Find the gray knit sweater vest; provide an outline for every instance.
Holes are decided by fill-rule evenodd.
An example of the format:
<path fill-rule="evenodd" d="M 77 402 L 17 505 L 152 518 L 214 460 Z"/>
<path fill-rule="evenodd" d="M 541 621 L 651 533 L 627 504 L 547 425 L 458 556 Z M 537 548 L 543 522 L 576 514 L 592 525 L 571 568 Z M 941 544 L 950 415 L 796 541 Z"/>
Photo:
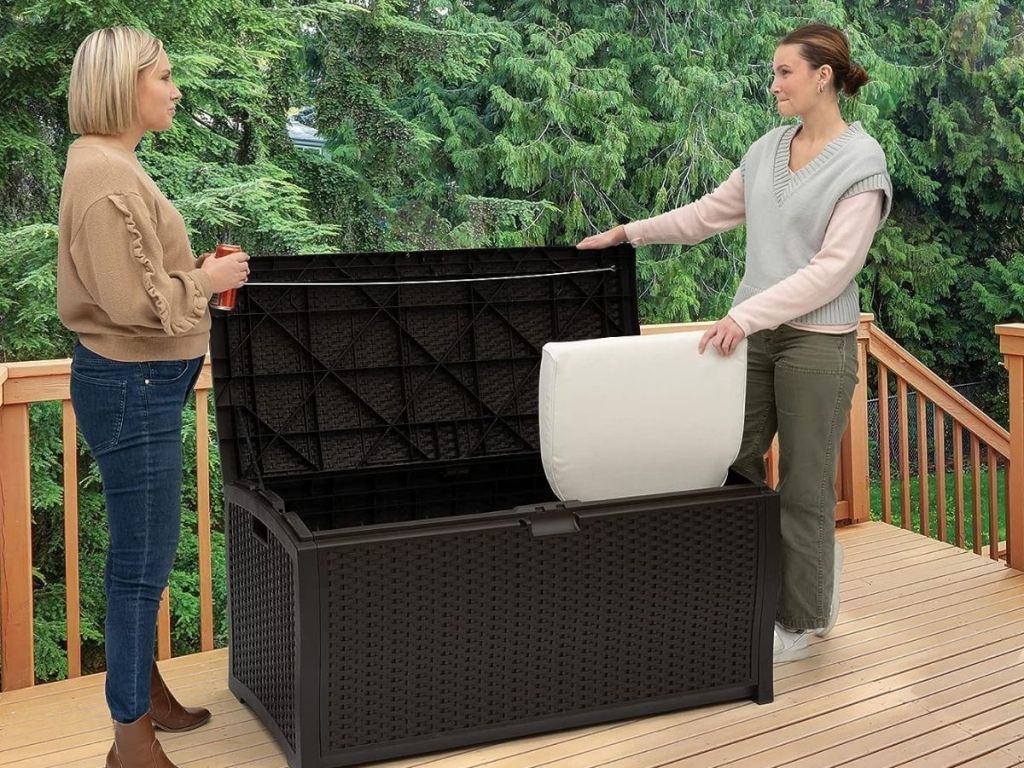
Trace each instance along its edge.
<path fill-rule="evenodd" d="M 840 200 L 862 192 L 881 190 L 885 196 L 882 215 L 876 226 L 881 227 L 890 212 L 892 191 L 883 151 L 876 141 L 864 131 L 859 122 L 855 122 L 842 134 L 826 146 L 819 155 L 795 174 L 789 170 L 790 145 L 798 125 L 789 125 L 770 131 L 751 146 L 740 164 L 744 182 L 747 236 L 745 273 L 733 301 L 734 306 L 779 282 L 807 265 L 820 249 L 835 206 Z M 856 281 L 851 281 L 837 298 L 792 321 L 804 324 L 827 325 L 847 325 L 857 322 L 859 315 L 859 296 Z"/>

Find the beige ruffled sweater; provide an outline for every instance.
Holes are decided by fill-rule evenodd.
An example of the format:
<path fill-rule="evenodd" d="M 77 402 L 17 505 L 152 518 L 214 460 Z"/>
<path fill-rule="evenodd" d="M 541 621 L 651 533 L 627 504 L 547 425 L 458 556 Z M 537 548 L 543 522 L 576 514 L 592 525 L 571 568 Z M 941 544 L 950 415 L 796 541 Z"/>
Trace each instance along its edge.
<path fill-rule="evenodd" d="M 57 283 L 58 313 L 63 323 L 78 335 L 82 344 L 99 355 L 121 361 L 192 359 L 207 353 L 210 325 L 208 302 L 212 294 L 209 277 L 197 267 L 183 218 L 139 165 L 134 153 L 105 145 L 92 136 L 77 139 L 69 149 L 60 203 Z"/>

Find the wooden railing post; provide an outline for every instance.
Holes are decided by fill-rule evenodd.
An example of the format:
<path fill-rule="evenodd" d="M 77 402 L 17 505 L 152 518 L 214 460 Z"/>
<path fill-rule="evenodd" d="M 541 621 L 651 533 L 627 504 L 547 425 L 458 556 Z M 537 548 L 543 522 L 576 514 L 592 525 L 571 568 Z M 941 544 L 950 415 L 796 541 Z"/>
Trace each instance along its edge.
<path fill-rule="evenodd" d="M 34 680 L 33 609 L 29 429 L 29 407 L 26 403 L 4 404 L 0 394 L 0 690 L 6 691 L 33 686 Z"/>
<path fill-rule="evenodd" d="M 1024 323 L 997 325 L 995 329 L 1000 338 L 1000 348 L 1009 377 L 1010 452 L 1009 456 L 1007 504 L 1007 563 L 1015 569 L 1024 570 Z"/>
<path fill-rule="evenodd" d="M 867 402 L 868 348 L 871 326 L 874 320 L 874 314 L 861 314 L 857 332 L 858 380 L 854 392 L 848 426 L 842 440 L 839 460 L 840 494 L 840 505 L 845 501 L 851 523 L 867 522 L 870 518 L 868 414 Z"/>

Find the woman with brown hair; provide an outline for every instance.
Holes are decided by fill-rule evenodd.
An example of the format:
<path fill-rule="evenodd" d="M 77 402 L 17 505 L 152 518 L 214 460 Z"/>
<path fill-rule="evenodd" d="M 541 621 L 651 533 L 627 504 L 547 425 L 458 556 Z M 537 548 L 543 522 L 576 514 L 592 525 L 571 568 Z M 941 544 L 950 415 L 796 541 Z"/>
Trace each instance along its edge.
<path fill-rule="evenodd" d="M 865 69 L 851 60 L 847 38 L 838 28 L 812 23 L 783 37 L 774 52 L 772 90 L 780 116 L 800 119 L 766 133 L 752 145 L 724 184 L 695 202 L 659 216 L 619 226 L 579 242 L 578 248 L 601 248 L 628 241 L 636 245 L 659 243 L 695 244 L 712 235 L 747 223 L 745 272 L 727 315 L 715 323 L 700 340 L 701 353 L 709 345 L 727 356 L 743 338 L 749 339 L 744 434 L 734 468 L 754 480 L 765 481 L 764 455 L 777 432 L 779 440 L 782 525 L 781 583 L 775 634 L 775 661 L 795 660 L 807 656 L 809 630 L 823 637 L 833 628 L 838 615 L 842 552 L 834 538 L 835 478 L 838 445 L 847 422 L 858 370 L 856 332 L 859 316 L 857 279 L 875 234 L 889 215 L 892 193 L 883 150 L 857 123 L 847 124 L 840 111 L 839 94 L 854 96 L 869 79 Z"/>
<path fill-rule="evenodd" d="M 68 102 L 71 131 L 82 135 L 69 148 L 59 211 L 58 266 L 58 310 L 63 323 L 78 336 L 71 367 L 71 400 L 81 431 L 97 462 L 103 484 L 109 532 L 106 572 L 106 697 L 114 723 L 114 743 L 106 759 L 107 768 L 174 768 L 154 736 L 153 726 L 172 732 L 202 726 L 210 717 L 208 710 L 183 708 L 168 691 L 155 664 L 153 650 L 157 610 L 174 560 L 180 529 L 182 458 L 182 408 L 198 377 L 209 342 L 210 319 L 208 303 L 213 294 L 245 284 L 248 256 L 243 251 L 218 259 L 194 259 L 183 219 L 139 164 L 134 150 L 146 132 L 169 129 L 180 94 L 173 82 L 170 63 L 160 41 L 140 30 L 110 27 L 90 34 L 80 45 L 72 66 Z"/>

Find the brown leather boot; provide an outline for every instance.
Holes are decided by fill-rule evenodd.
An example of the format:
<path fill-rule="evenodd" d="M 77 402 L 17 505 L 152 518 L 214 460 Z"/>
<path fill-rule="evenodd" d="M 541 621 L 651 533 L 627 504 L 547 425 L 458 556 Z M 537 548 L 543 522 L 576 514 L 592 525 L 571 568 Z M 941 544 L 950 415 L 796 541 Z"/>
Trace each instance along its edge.
<path fill-rule="evenodd" d="M 211 713 L 206 708 L 188 708 L 181 705 L 169 690 L 164 682 L 154 661 L 151 674 L 150 703 L 149 715 L 155 728 L 170 732 L 188 731 L 199 727 L 206 723 L 211 717 Z"/>
<path fill-rule="evenodd" d="M 148 713 L 132 723 L 124 724 L 114 721 L 114 743 L 107 755 L 106 768 L 179 768 L 168 759 L 155 735 Z"/>

